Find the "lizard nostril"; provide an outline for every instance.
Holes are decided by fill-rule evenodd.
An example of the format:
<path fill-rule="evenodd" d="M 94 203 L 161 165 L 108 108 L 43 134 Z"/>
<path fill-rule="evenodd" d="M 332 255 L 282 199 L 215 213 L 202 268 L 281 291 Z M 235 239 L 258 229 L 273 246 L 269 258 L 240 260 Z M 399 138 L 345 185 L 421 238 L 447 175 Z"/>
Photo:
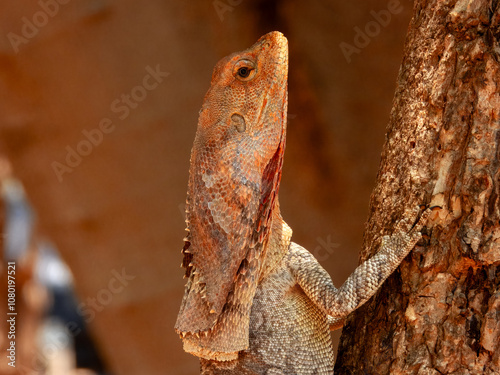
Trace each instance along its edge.
<path fill-rule="evenodd" d="M 231 119 L 237 130 L 241 133 L 245 131 L 246 130 L 246 126 L 245 119 L 239 114 L 236 113 L 231 116 Z"/>

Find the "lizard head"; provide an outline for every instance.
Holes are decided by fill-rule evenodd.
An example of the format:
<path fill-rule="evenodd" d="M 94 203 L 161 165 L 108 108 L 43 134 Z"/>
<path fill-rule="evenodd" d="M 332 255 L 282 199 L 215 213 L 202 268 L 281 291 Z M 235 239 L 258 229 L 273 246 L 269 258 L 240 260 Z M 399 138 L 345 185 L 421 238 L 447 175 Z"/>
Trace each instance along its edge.
<path fill-rule="evenodd" d="M 217 63 L 214 69 L 211 82 L 211 86 L 206 95 L 200 112 L 198 134 L 204 136 L 203 140 L 213 140 L 217 142 L 226 140 L 235 142 L 250 138 L 254 141 L 260 141 L 259 147 L 253 147 L 260 153 L 259 164 L 265 165 L 276 149 L 282 129 L 276 126 L 275 116 L 282 116 L 282 108 L 286 105 L 288 60 L 288 46 L 286 38 L 280 32 L 272 32 L 259 39 L 256 44 L 244 51 L 235 53 L 226 57 Z M 273 138 L 267 142 L 264 138 Z"/>
<path fill-rule="evenodd" d="M 182 334 L 194 334 L 230 330 L 232 338 L 232 348 L 223 343 L 226 352 L 242 350 L 248 343 L 248 316 L 260 273 L 271 224 L 273 211 L 276 207 L 285 143 L 287 102 L 288 42 L 280 32 L 272 32 L 263 36 L 249 49 L 229 55 L 218 62 L 214 69 L 210 88 L 205 96 L 199 117 L 197 131 L 192 151 L 187 206 L 188 235 L 184 249 L 184 265 L 189 279 L 175 329 Z M 218 350 L 213 338 L 202 345 L 213 352 Z M 238 335 L 242 337 L 242 344 L 233 339 Z M 236 311 L 241 316 L 237 318 L 229 316 Z M 227 328 L 229 323 L 242 326 Z"/>

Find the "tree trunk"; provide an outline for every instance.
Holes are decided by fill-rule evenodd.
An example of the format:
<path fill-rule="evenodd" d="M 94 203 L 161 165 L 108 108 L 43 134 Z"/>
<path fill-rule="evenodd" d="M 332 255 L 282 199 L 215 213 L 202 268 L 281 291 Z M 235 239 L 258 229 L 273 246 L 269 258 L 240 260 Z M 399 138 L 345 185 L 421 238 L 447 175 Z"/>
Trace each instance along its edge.
<path fill-rule="evenodd" d="M 499 60 L 500 14 L 498 1 L 432 1 L 416 1 L 405 47 L 405 51 L 376 185 L 372 195 L 361 261 L 376 253 L 377 238 L 390 232 L 405 208 L 421 204 L 440 207 L 429 224 L 423 240 L 384 285 L 379 293 L 348 319 L 342 334 L 335 371 L 336 375 L 345 374 L 500 374 L 500 168 L 500 83 Z"/>

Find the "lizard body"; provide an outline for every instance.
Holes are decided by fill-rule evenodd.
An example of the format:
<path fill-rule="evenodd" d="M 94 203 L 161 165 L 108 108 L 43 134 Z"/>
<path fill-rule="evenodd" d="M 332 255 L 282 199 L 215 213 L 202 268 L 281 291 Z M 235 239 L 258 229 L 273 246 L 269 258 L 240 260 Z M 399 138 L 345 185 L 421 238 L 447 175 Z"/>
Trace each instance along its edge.
<path fill-rule="evenodd" d="M 288 47 L 286 38 L 280 32 L 272 32 L 263 36 L 250 48 L 222 59 L 215 67 L 210 88 L 204 99 L 192 152 L 186 216 L 188 234 L 185 240 L 183 265 L 186 269 L 187 284 L 175 328 L 182 338 L 185 351 L 200 357 L 202 374 L 333 374 L 334 361 L 330 330 L 341 327 L 346 316 L 371 297 L 421 238 L 420 231 L 428 215 L 427 210 L 414 226 L 419 209 L 409 210 L 398 224 L 392 236 L 384 236 L 377 254 L 360 265 L 339 289 L 335 288 L 328 274 L 308 251 L 291 241 L 292 231 L 282 219 L 279 208 L 278 195 L 286 136 Z"/>

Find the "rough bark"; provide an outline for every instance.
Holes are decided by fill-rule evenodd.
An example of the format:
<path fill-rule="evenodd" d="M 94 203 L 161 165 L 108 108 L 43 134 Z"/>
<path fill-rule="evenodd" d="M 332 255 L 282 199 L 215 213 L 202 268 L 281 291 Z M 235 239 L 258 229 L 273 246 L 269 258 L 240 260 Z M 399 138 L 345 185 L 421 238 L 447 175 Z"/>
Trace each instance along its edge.
<path fill-rule="evenodd" d="M 361 259 L 366 259 L 377 249 L 373 245 L 380 236 L 391 232 L 394 222 L 406 208 L 418 204 L 441 206 L 430 223 L 423 243 L 414 250 L 376 296 L 348 319 L 341 338 L 335 374 L 500 374 L 500 157 L 500 75 L 499 60 L 500 14 L 498 1 L 433 1 L 416 1 L 408 34 L 380 168 L 372 198 Z"/>

